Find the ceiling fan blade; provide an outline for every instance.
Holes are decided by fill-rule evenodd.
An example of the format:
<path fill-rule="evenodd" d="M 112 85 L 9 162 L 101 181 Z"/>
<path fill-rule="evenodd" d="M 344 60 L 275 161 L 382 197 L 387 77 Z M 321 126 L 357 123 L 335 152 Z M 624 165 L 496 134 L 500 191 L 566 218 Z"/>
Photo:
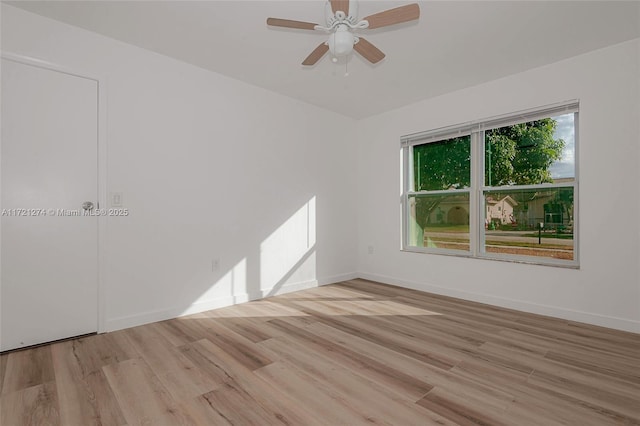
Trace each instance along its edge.
<path fill-rule="evenodd" d="M 308 66 L 313 65 L 319 61 L 327 52 L 329 48 L 327 44 L 323 42 L 302 62 L 302 65 Z"/>
<path fill-rule="evenodd" d="M 347 16 L 349 16 L 349 0 L 330 0 L 332 10 L 334 14 L 339 11 L 343 11 L 346 15 Z"/>
<path fill-rule="evenodd" d="M 385 54 L 372 44 L 360 36 L 358 43 L 354 44 L 354 50 L 357 52 L 370 62 L 374 64 L 378 62 L 384 58 Z"/>
<path fill-rule="evenodd" d="M 379 28 L 418 19 L 420 15 L 419 4 L 415 3 L 373 14 L 362 19 L 369 21 L 368 29 L 372 29 Z"/>
<path fill-rule="evenodd" d="M 299 21 L 283 19 L 275 18 L 267 18 L 267 25 L 281 27 L 300 29 L 309 30 L 314 30 L 317 24 Z"/>

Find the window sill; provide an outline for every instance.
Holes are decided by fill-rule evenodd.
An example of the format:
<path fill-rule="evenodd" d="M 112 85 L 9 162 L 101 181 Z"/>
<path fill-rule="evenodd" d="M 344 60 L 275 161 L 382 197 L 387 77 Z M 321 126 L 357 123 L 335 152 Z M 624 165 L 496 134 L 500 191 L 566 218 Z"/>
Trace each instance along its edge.
<path fill-rule="evenodd" d="M 409 247 L 400 249 L 401 252 L 434 255 L 447 256 L 470 259 L 486 260 L 541 266 L 580 270 L 580 265 L 578 261 L 563 261 L 551 259 L 546 259 L 542 262 L 539 258 L 523 256 L 514 256 L 508 258 L 488 255 L 486 254 L 474 255 L 470 252 L 456 252 L 449 250 L 422 248 L 420 247 Z"/>

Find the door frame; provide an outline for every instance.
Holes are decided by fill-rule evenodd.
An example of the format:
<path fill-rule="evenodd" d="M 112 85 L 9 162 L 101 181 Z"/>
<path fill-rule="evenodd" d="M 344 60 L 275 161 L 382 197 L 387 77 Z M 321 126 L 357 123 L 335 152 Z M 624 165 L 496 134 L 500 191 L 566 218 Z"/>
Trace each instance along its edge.
<path fill-rule="evenodd" d="M 96 166 L 97 174 L 97 198 L 99 208 L 108 208 L 107 185 L 107 98 L 106 77 L 81 70 L 67 68 L 55 63 L 28 56 L 0 50 L 0 58 L 19 63 L 94 81 L 97 85 L 97 162 Z M 97 239 L 97 298 L 96 302 L 97 322 L 97 333 L 106 332 L 106 294 L 107 276 L 106 272 L 107 258 L 106 238 L 107 234 L 107 218 L 104 214 L 97 217 L 98 222 Z M 2 227 L 0 223 L 0 238 L 2 234 Z M 0 199 L 0 210 L 2 208 Z"/>

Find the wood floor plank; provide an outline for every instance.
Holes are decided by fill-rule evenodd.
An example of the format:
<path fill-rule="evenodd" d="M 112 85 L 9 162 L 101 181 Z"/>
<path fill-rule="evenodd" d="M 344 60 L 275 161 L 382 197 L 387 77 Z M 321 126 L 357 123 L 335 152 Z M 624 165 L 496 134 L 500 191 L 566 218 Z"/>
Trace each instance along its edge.
<path fill-rule="evenodd" d="M 272 361 L 267 354 L 262 352 L 260 346 L 245 338 L 241 335 L 224 326 L 220 323 L 216 323 L 215 325 L 208 329 L 207 339 L 235 358 L 240 363 L 250 370 L 254 370 L 270 364 Z"/>
<path fill-rule="evenodd" d="M 240 362 L 248 368 L 252 370 L 265 366 L 272 362 L 265 353 L 261 353 L 261 348 L 252 341 L 237 333 L 224 325 L 224 321 L 219 321 L 216 317 L 212 318 L 203 317 L 189 323 L 189 326 L 200 331 L 203 337 L 211 341 L 235 357 Z"/>
<path fill-rule="evenodd" d="M 201 395 L 194 399 L 181 401 L 177 403 L 178 408 L 181 412 L 188 413 L 192 424 L 200 426 L 228 426 L 232 424 L 229 420 L 225 418 L 219 413 L 212 409 L 209 402 Z"/>
<path fill-rule="evenodd" d="M 411 371 L 415 377 L 421 379 L 435 387 L 447 389 L 460 395 L 466 395 L 470 398 L 480 394 L 484 404 L 503 409 L 515 399 L 514 395 L 500 389 L 490 382 L 481 382 L 473 378 L 466 378 L 455 373 L 450 370 L 443 370 L 417 360 L 398 353 L 388 348 L 376 345 L 368 341 L 331 328 L 319 323 L 309 327 L 308 331 L 318 335 L 350 349 L 362 356 L 368 356 L 398 371 Z M 518 379 L 525 384 L 528 375 L 523 374 Z"/>
<path fill-rule="evenodd" d="M 598 400 L 604 403 L 609 400 L 611 403 L 623 406 L 635 405 L 640 411 L 640 405 L 632 403 L 637 401 L 637 386 L 630 382 L 621 379 L 614 375 L 604 376 L 601 371 L 563 364 L 549 359 L 547 357 L 541 358 L 525 352 L 519 352 L 512 349 L 506 349 L 489 342 L 481 347 L 481 351 L 494 354 L 498 354 L 509 359 L 518 358 L 520 362 L 529 366 L 533 371 L 527 379 L 531 383 L 536 380 L 557 382 L 551 386 L 558 390 L 562 389 L 566 386 L 575 391 L 582 391 L 585 395 L 598 394 Z M 612 405 L 610 408 L 615 409 Z"/>
<path fill-rule="evenodd" d="M 210 391 L 221 385 L 220 381 L 199 371 L 193 362 L 176 347 L 168 346 L 150 353 L 142 352 L 142 356 L 155 374 L 176 401 L 194 398 Z"/>
<path fill-rule="evenodd" d="M 513 325 L 517 317 L 500 312 L 495 312 L 491 310 L 484 311 L 474 306 L 460 306 L 449 300 L 442 300 L 438 298 L 415 295 L 410 296 L 412 297 L 401 296 L 395 299 L 410 306 L 419 307 L 432 310 L 441 314 L 434 321 L 442 320 L 458 323 L 464 326 L 468 326 L 474 324 L 481 330 L 488 333 L 497 332 L 502 329 L 507 328 Z"/>
<path fill-rule="evenodd" d="M 133 359 L 109 365 L 102 368 L 128 424 L 163 425 L 172 425 L 195 424 L 188 414 L 181 411 L 169 393 L 143 359 Z"/>
<path fill-rule="evenodd" d="M 594 406 L 600 407 L 611 412 L 621 413 L 621 417 L 627 416 L 630 420 L 635 417 L 640 417 L 640 405 L 638 399 L 638 394 L 631 396 L 621 394 L 621 392 L 617 392 L 604 389 L 596 384 L 591 384 L 584 381 L 578 381 L 570 380 L 564 377 L 536 371 L 528 378 L 528 383 L 540 386 L 572 397 L 583 401 Z"/>
<path fill-rule="evenodd" d="M 614 377 L 640 385 L 640 362 L 622 357 L 612 357 L 600 354 L 589 353 L 587 356 L 584 351 L 578 351 L 567 349 L 562 352 L 550 351 L 545 355 L 546 358 L 557 362 L 577 367 L 587 370 L 600 372 L 607 376 Z M 640 359 L 640 350 L 637 355 Z"/>
<path fill-rule="evenodd" d="M 86 360 L 97 361 L 88 357 L 82 358 L 78 356 L 77 341 L 64 341 L 51 346 L 53 364 L 55 371 L 55 382 L 60 408 L 60 415 L 61 423 L 67 425 L 125 425 L 126 421 L 115 397 L 101 369 L 93 370 L 90 366 L 82 364 Z"/>
<path fill-rule="evenodd" d="M 244 388 L 233 380 L 230 380 L 217 389 L 202 395 L 212 409 L 231 424 L 274 425 L 292 424 L 283 419 L 279 419 L 261 405 L 255 402 L 251 394 Z"/>
<path fill-rule="evenodd" d="M 439 354 L 448 367 L 445 368 L 450 368 L 458 362 L 461 353 L 473 352 L 487 340 L 466 336 L 462 333 L 451 328 L 443 327 L 436 328 L 426 325 L 430 320 L 425 320 L 431 316 L 409 316 L 397 315 L 392 317 L 371 315 L 368 316 L 350 316 L 340 321 L 352 325 L 357 329 L 362 329 L 374 334 L 383 335 L 403 346 L 410 342 L 417 342 L 420 346 L 422 341 L 429 341 L 433 350 L 433 355 Z"/>
<path fill-rule="evenodd" d="M 556 398 L 548 393 L 538 393 L 532 392 L 524 394 L 522 398 L 517 398 L 505 414 L 511 418 L 520 419 L 518 424 L 533 425 L 569 425 L 592 426 L 636 425 L 638 423 L 626 422 L 620 417 L 614 417 L 602 412 L 596 412 L 578 404 Z"/>
<path fill-rule="evenodd" d="M 284 390 L 298 404 L 313 413 L 313 417 L 320 419 L 326 424 L 337 425 L 341 424 L 345 425 L 369 423 L 368 419 L 351 406 L 348 400 L 344 400 L 341 395 L 334 391 L 318 384 L 302 371 L 282 362 L 276 362 L 255 371 L 258 376 Z"/>
<path fill-rule="evenodd" d="M 305 310 L 317 317 L 318 321 L 351 334 L 361 337 L 383 346 L 393 347 L 396 351 L 423 361 L 444 369 L 450 369 L 459 361 L 443 354 L 444 351 L 437 352 L 433 347 L 428 350 L 418 342 L 408 339 L 400 337 L 395 333 L 380 328 L 372 324 L 363 323 L 356 318 L 349 315 L 343 316 L 328 315 L 307 307 Z M 268 321 L 271 324 L 276 324 L 279 320 Z"/>
<path fill-rule="evenodd" d="M 58 408 L 58 404 L 56 388 L 54 382 L 49 382 L 25 388 L 9 393 L 4 393 L 0 398 L 0 424 L 4 426 L 22 425 L 45 426 L 56 426 L 61 425 Z"/>
<path fill-rule="evenodd" d="M 180 348 L 200 365 L 204 365 L 203 371 L 213 369 L 215 373 L 224 378 L 223 385 L 211 392 L 203 395 L 207 402 L 216 413 L 226 419 L 235 419 L 242 424 L 254 417 L 254 409 L 263 413 L 265 421 L 272 422 L 276 424 L 309 424 L 308 413 L 293 403 L 290 399 L 276 388 L 262 379 L 231 355 L 207 339 L 203 339 Z M 219 402 L 226 399 L 228 407 L 222 407 L 214 401 Z M 236 414 L 228 413 L 229 407 L 235 407 Z M 239 395 L 243 395 L 243 401 L 240 401 Z M 322 423 L 310 422 L 315 425 Z M 252 412 L 248 413 L 242 412 L 247 410 Z M 240 421 L 238 417 L 245 420 Z"/>
<path fill-rule="evenodd" d="M 264 346 L 271 348 L 280 358 L 279 362 L 294 366 L 304 372 L 314 381 L 332 389 L 344 399 L 348 399 L 355 410 L 361 412 L 371 423 L 388 424 L 394 423 L 408 425 L 443 421 L 442 417 L 427 410 L 423 410 L 414 404 L 414 398 L 405 397 L 402 392 L 396 392 L 395 396 L 390 393 L 396 390 L 385 383 L 380 383 L 369 377 L 364 371 L 349 369 L 333 362 L 333 360 L 309 350 L 302 345 L 297 345 L 289 340 L 283 342 L 284 338 L 277 338 L 262 342 Z"/>
<path fill-rule="evenodd" d="M 536 327 L 544 327 L 548 328 L 550 323 L 555 321 L 560 324 L 553 329 L 580 341 L 586 341 L 592 343 L 603 345 L 613 345 L 620 349 L 624 349 L 632 353 L 640 353 L 640 344 L 633 339 L 633 334 L 619 330 L 612 330 L 592 325 L 584 324 L 545 317 L 532 315 L 527 317 L 521 317 L 515 320 L 519 324 L 524 324 Z"/>
<path fill-rule="evenodd" d="M 571 425 L 575 424 L 586 425 L 630 424 L 636 424 L 625 420 L 625 416 L 593 405 L 561 393 L 557 393 L 554 389 L 533 385 L 527 381 L 528 377 L 523 378 L 519 373 L 502 369 L 494 365 L 474 360 L 472 361 L 463 361 L 452 370 L 458 376 L 496 386 L 515 397 L 514 401 L 507 409 L 506 415 L 510 418 L 519 419 L 519 424 L 560 424 Z"/>
<path fill-rule="evenodd" d="M 518 341 L 505 337 L 500 333 L 495 333 L 495 331 L 487 332 L 475 327 L 473 335 L 469 334 L 469 325 L 462 325 L 458 323 L 450 321 L 444 318 L 429 316 L 395 316 L 391 318 L 379 317 L 378 319 L 387 322 L 392 330 L 397 328 L 407 333 L 419 336 L 415 333 L 421 333 L 430 337 L 439 337 L 443 345 L 449 346 L 457 350 L 464 350 L 470 347 L 463 344 L 479 346 L 487 342 L 492 342 L 502 345 L 503 347 L 526 351 L 534 354 L 545 355 L 549 350 L 547 347 L 534 343 Z"/>
<path fill-rule="evenodd" d="M 418 379 L 411 373 L 396 370 L 365 355 L 359 354 L 345 347 L 340 346 L 329 340 L 322 338 L 307 331 L 299 329 L 283 320 L 274 320 L 269 323 L 276 327 L 289 331 L 288 344 L 303 344 L 319 354 L 324 354 L 343 366 L 360 371 L 365 375 L 380 383 L 385 383 L 389 386 L 399 389 L 413 397 L 420 397 L 432 389 L 432 385 L 424 381 Z"/>
<path fill-rule="evenodd" d="M 24 350 L 15 351 L 7 354 L 6 368 L 2 390 L 3 394 L 10 393 L 30 387 L 50 382 L 55 379 L 51 355 L 51 347 L 47 345 Z"/>
<path fill-rule="evenodd" d="M 272 328 L 264 327 L 263 322 L 261 321 L 255 321 L 250 318 L 219 318 L 214 321 L 223 325 L 240 335 L 254 343 L 256 343 L 275 337 L 282 333 L 274 332 Z M 267 317 L 270 320 L 278 317 Z"/>
<path fill-rule="evenodd" d="M 173 346 L 170 340 L 166 338 L 163 334 L 159 332 L 155 324 L 149 324 L 148 326 L 144 325 L 127 329 L 124 332 L 131 345 L 134 349 L 136 354 L 135 358 L 137 358 L 144 353 L 152 353 L 157 350 L 162 350 L 169 346 Z"/>
<path fill-rule="evenodd" d="M 101 370 L 103 366 L 128 360 L 139 356 L 122 330 L 117 332 L 94 335 L 84 337 L 55 343 L 51 346 L 52 349 L 57 348 L 64 349 L 70 355 L 77 359 L 77 365 L 83 374 L 87 374 Z"/>
<path fill-rule="evenodd" d="M 198 319 L 195 318 L 187 317 L 182 317 L 163 321 L 149 325 L 152 327 L 168 341 L 175 346 L 179 346 L 202 339 L 204 336 L 197 330 L 188 326 L 188 323 Z"/>
<path fill-rule="evenodd" d="M 561 330 L 557 330 L 541 327 L 532 327 L 515 323 L 511 328 L 519 331 L 528 332 L 541 337 L 547 337 L 554 340 L 558 343 L 558 347 L 564 347 L 567 345 L 580 347 L 587 351 L 597 351 L 603 347 L 606 347 L 608 352 L 614 354 L 632 358 L 636 357 L 639 351 L 635 349 L 612 342 L 605 343 L 582 336 L 571 333 L 566 333 Z"/>
<path fill-rule="evenodd" d="M 435 388 L 416 403 L 418 405 L 436 413 L 462 426 L 481 425 L 504 426 L 510 424 L 499 420 L 502 416 L 500 412 L 494 408 L 484 407 L 476 403 L 472 403 L 467 399 L 463 399 L 454 393 L 439 388 Z"/>
<path fill-rule="evenodd" d="M 640 418 L 636 417 L 630 417 L 618 411 L 604 407 L 600 402 L 594 404 L 582 398 L 578 398 L 554 388 L 550 387 L 539 386 L 534 383 L 528 382 L 526 389 L 522 391 L 519 398 L 516 399 L 515 403 L 537 405 L 539 411 L 559 417 L 564 413 L 565 424 L 604 425 L 640 425 Z"/>

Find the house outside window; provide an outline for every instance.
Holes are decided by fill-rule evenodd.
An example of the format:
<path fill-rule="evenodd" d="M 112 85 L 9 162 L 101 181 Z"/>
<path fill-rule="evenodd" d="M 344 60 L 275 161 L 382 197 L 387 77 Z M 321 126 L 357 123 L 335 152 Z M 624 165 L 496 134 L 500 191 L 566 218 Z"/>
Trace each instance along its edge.
<path fill-rule="evenodd" d="M 403 250 L 573 267 L 578 267 L 577 222 L 577 188 L 578 102 L 560 104 L 402 137 L 403 171 Z"/>

